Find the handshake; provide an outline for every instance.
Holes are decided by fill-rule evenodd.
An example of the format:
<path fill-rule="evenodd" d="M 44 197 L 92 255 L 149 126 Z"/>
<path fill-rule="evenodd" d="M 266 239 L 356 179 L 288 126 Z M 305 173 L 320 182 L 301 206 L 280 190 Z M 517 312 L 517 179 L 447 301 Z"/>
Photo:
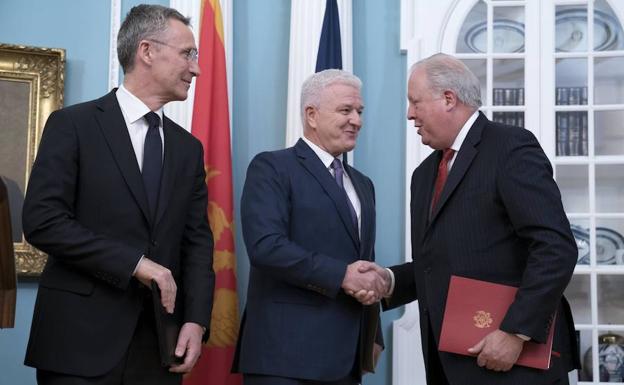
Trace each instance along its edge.
<path fill-rule="evenodd" d="M 384 268 L 370 261 L 359 260 L 348 265 L 346 273 L 342 283 L 342 287 L 346 293 L 354 297 L 361 303 L 365 305 L 371 305 L 390 295 L 391 281 L 390 273 Z"/>

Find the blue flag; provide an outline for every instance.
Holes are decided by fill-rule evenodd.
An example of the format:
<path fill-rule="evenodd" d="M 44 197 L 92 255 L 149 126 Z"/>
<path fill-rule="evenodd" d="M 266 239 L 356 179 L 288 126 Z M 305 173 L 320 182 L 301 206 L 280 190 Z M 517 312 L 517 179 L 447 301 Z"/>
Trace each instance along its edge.
<path fill-rule="evenodd" d="M 336 0 L 327 0 L 318 52 L 315 72 L 319 72 L 326 69 L 342 69 L 341 41 L 339 16 L 337 2 Z"/>

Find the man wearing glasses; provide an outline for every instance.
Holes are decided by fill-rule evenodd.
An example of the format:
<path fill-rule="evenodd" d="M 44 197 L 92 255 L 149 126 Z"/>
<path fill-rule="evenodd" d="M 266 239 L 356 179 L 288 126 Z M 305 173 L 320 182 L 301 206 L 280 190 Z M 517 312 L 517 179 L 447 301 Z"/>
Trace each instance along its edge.
<path fill-rule="evenodd" d="M 36 368 L 38 384 L 180 384 L 184 373 L 190 371 L 199 357 L 202 340 L 208 336 L 214 286 L 212 263 L 213 242 L 206 214 L 207 198 L 202 145 L 185 130 L 163 115 L 163 107 L 167 102 L 186 99 L 192 79 L 200 74 L 195 43 L 188 19 L 174 9 L 153 5 L 140 5 L 131 9 L 118 34 L 118 56 L 125 74 L 124 84 L 99 99 L 59 110 L 51 114 L 47 122 L 30 179 L 23 212 L 24 232 L 28 241 L 49 255 L 40 283 L 25 363 Z M 152 280 L 158 285 L 164 309 L 178 318 L 181 326 L 175 353 L 179 361 L 168 368 L 161 366 L 150 287 Z"/>

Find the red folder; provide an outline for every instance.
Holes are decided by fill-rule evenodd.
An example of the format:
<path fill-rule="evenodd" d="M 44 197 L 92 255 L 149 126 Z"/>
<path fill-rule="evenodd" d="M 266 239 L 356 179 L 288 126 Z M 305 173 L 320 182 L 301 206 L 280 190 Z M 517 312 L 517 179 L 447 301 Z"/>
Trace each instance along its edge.
<path fill-rule="evenodd" d="M 468 348 L 472 347 L 488 334 L 498 329 L 509 307 L 514 300 L 517 288 L 510 286 L 456 276 L 451 276 L 439 345 L 439 351 L 469 355 Z M 547 340 L 544 344 L 529 341 L 525 343 L 516 365 L 520 365 L 540 369 L 549 369 L 554 332 L 554 318 Z"/>

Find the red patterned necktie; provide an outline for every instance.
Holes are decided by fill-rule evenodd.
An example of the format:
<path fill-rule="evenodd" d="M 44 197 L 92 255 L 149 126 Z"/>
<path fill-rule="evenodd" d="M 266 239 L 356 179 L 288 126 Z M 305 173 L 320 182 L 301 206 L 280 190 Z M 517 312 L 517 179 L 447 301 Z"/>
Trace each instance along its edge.
<path fill-rule="evenodd" d="M 438 167 L 438 171 L 435 183 L 434 193 L 431 206 L 431 211 L 433 212 L 439 200 L 442 191 L 448 176 L 448 163 L 452 158 L 455 151 L 452 149 L 448 148 L 443 151 L 443 155 Z"/>

